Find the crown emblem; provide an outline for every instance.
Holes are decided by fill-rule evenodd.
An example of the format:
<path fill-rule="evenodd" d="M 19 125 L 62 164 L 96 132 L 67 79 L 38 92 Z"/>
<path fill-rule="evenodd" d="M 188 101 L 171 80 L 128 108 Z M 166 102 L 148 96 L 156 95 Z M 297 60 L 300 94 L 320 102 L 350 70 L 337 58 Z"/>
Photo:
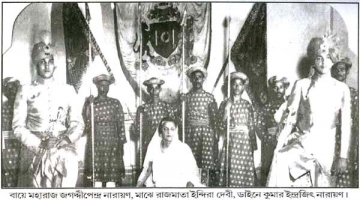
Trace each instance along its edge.
<path fill-rule="evenodd" d="M 149 14 L 147 16 L 151 23 L 157 23 L 161 22 L 174 21 L 179 22 L 181 18 L 180 17 L 180 13 L 177 7 L 174 7 L 173 3 L 166 2 L 162 2 L 158 4 L 155 4 L 154 9 L 150 10 Z"/>

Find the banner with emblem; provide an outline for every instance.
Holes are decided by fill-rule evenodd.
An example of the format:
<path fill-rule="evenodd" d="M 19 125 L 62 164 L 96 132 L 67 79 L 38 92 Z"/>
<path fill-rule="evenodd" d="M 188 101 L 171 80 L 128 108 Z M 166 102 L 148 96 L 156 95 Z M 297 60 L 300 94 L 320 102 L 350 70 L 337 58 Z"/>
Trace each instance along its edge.
<path fill-rule="evenodd" d="M 142 82 L 152 77 L 157 77 L 165 81 L 161 95 L 162 99 L 168 102 L 173 102 L 177 99 L 182 83 L 182 58 L 186 62 L 185 69 L 187 71 L 187 66 L 196 64 L 205 67 L 207 67 L 210 50 L 211 26 L 211 3 L 176 3 L 162 2 L 160 3 L 116 3 L 115 20 L 118 53 L 122 69 L 128 81 L 131 85 L 135 92 L 139 95 L 139 88 L 144 87 Z M 143 89 L 143 100 L 146 101 L 146 90 Z M 183 54 L 183 45 L 185 54 Z"/>

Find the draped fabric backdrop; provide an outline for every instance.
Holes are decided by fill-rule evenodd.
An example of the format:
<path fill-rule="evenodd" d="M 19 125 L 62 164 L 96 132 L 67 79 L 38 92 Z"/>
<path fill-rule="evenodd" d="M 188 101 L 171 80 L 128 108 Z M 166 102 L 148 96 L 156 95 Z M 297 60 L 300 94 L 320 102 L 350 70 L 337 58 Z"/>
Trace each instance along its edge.
<path fill-rule="evenodd" d="M 261 103 L 260 99 L 262 95 L 267 93 L 267 54 L 266 27 L 267 29 L 266 20 L 266 3 L 256 3 L 252 9 L 231 50 L 231 57 L 237 71 L 245 72 L 249 78 L 249 87 L 247 91 L 254 106 L 258 108 Z"/>
<path fill-rule="evenodd" d="M 153 77 L 158 77 L 165 81 L 161 95 L 162 99 L 168 102 L 173 102 L 177 99 L 179 91 L 182 86 L 182 59 L 183 33 L 182 22 L 186 21 L 185 38 L 185 62 L 187 66 L 198 65 L 202 66 L 206 68 L 209 56 L 211 31 L 211 14 L 210 3 L 163 3 L 116 3 L 115 14 L 115 20 L 118 54 L 123 72 L 137 95 L 139 95 L 139 86 L 143 87 L 142 83 L 143 81 Z M 140 68 L 140 45 L 142 45 L 142 65 Z M 143 101 L 147 101 L 147 96 L 146 92 L 143 88 Z M 139 75 L 141 82 L 137 82 Z M 186 14 L 184 19 L 185 10 Z"/>
<path fill-rule="evenodd" d="M 66 69 L 67 84 L 73 85 L 77 92 L 81 86 L 83 76 L 87 69 L 89 60 L 88 56 L 88 52 L 89 46 L 88 39 L 86 35 L 86 30 L 82 23 L 80 23 L 79 16 L 83 16 L 81 12 L 77 7 L 77 3 L 63 3 L 63 16 L 64 32 L 64 36 L 66 52 Z"/>

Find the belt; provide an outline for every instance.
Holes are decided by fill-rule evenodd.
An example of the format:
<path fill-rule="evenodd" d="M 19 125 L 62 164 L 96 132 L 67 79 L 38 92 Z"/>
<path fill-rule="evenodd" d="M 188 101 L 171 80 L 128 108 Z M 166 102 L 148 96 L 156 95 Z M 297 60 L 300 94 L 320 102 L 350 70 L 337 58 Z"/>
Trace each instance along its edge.
<path fill-rule="evenodd" d="M 59 131 L 57 136 L 53 136 L 52 134 L 54 133 L 50 131 L 31 131 L 31 133 L 38 137 L 42 139 L 44 139 L 48 137 L 58 137 L 65 133 L 67 131 L 66 130 L 62 131 Z"/>
<path fill-rule="evenodd" d="M 196 120 L 189 120 L 186 122 L 190 124 L 188 125 L 195 126 L 208 126 L 210 123 L 208 119 L 198 119 Z"/>

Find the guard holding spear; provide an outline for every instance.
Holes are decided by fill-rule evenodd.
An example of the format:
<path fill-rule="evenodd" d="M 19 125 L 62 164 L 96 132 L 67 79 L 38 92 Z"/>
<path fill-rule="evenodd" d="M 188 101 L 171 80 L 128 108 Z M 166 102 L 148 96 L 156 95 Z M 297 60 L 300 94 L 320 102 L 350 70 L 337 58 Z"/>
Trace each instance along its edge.
<path fill-rule="evenodd" d="M 89 50 L 89 69 L 92 62 L 92 44 L 101 58 L 106 68 L 110 75 L 102 74 L 93 78 L 93 83 L 97 86 L 98 96 L 94 98 L 90 86 L 90 95 L 86 100 L 83 109 L 83 116 L 85 123 L 85 132 L 88 136 L 88 140 L 86 148 L 85 171 L 86 183 L 91 183 L 93 187 L 115 187 L 120 185 L 121 181 L 125 174 L 125 170 L 123 158 L 123 147 L 126 142 L 124 119 L 124 115 L 121 103 L 116 99 L 107 96 L 111 84 L 115 83 L 115 80 L 110 68 L 95 39 L 90 30 L 90 17 L 88 5 L 85 3 L 87 12 L 86 21 L 87 21 L 86 28 L 88 32 Z"/>
<path fill-rule="evenodd" d="M 126 141 L 124 119 L 124 115 L 121 103 L 116 99 L 108 97 L 109 85 L 114 82 L 113 77 L 103 74 L 93 78 L 93 83 L 97 86 L 98 92 L 98 96 L 94 98 L 90 96 L 85 103 L 84 108 L 84 115 L 86 126 L 86 133 L 88 133 L 88 140 L 86 150 L 85 167 L 85 175 L 93 180 L 93 187 L 114 187 L 120 183 L 125 171 L 123 157 L 123 146 Z"/>
<path fill-rule="evenodd" d="M 255 186 L 255 171 L 253 153 L 257 148 L 253 116 L 253 110 L 251 104 L 246 100 L 242 99 L 241 95 L 249 83 L 248 77 L 243 72 L 234 72 L 230 74 L 229 64 L 231 56 L 230 53 L 230 17 L 227 22 L 228 26 L 228 75 L 224 83 L 223 91 L 227 97 L 221 104 L 219 110 L 219 130 L 225 138 L 226 146 L 225 145 L 220 156 L 220 161 L 221 169 L 219 186 L 234 187 Z"/>
<path fill-rule="evenodd" d="M 203 83 L 207 75 L 207 72 L 205 68 L 201 66 L 196 65 L 191 67 L 186 73 L 192 84 L 192 89 L 186 94 L 181 96 L 181 100 L 185 103 L 185 131 L 184 133 L 185 141 L 190 147 L 197 162 L 198 167 L 201 168 L 201 175 L 202 183 L 211 186 L 215 184 L 216 158 L 218 153 L 217 148 L 218 139 L 217 122 L 217 105 L 214 96 L 203 89 Z M 182 108 L 178 110 L 182 112 Z"/>

